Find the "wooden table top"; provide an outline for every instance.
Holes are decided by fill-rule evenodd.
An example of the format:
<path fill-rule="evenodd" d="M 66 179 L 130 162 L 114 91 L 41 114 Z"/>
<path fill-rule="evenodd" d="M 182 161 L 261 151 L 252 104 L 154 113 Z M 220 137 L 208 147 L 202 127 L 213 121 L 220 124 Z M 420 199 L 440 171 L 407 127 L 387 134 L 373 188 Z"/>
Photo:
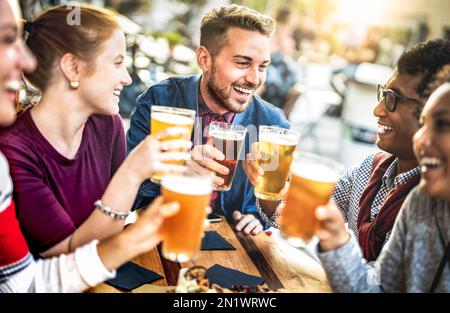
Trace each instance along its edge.
<path fill-rule="evenodd" d="M 288 292 L 330 292 L 331 290 L 321 264 L 304 251 L 293 248 L 280 238 L 278 230 L 273 230 L 271 235 L 263 232 L 256 236 L 246 236 L 233 230 L 225 219 L 218 223 L 211 223 L 206 230 L 215 230 L 234 246 L 237 250 L 207 250 L 198 252 L 191 261 L 180 264 L 166 260 L 160 256 L 160 250 L 156 248 L 139 256 L 132 261 L 165 277 L 164 278 L 133 290 L 133 292 L 163 292 L 165 286 L 176 286 L 179 270 L 185 267 L 190 267 L 194 265 L 200 265 L 208 268 L 216 264 L 231 268 L 253 275 L 260 276 L 265 279 L 267 287 L 273 290 Z M 118 289 L 106 284 L 101 284 L 88 292 L 123 292 Z"/>

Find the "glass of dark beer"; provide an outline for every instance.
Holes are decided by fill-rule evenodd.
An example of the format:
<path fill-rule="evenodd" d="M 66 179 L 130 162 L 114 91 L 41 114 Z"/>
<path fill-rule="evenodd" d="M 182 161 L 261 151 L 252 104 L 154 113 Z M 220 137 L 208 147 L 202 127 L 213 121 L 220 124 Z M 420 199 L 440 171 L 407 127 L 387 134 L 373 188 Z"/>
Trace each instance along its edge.
<path fill-rule="evenodd" d="M 224 184 L 217 186 L 216 185 L 214 190 L 221 191 L 227 191 L 231 189 L 232 183 L 234 177 L 237 164 L 239 160 L 243 144 L 244 143 L 247 130 L 243 125 L 235 125 L 223 122 L 212 122 L 209 126 L 208 136 L 213 146 L 225 155 L 225 159 L 221 161 L 216 159 L 216 161 L 229 169 L 229 173 L 226 176 L 218 173 L 215 174 L 224 180 Z"/>

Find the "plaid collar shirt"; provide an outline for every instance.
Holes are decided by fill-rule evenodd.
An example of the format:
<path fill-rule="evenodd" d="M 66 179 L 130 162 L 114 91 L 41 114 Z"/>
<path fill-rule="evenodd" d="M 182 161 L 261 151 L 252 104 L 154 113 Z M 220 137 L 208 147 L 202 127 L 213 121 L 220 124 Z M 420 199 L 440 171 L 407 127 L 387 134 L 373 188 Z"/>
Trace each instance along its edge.
<path fill-rule="evenodd" d="M 207 130 L 210 123 L 215 121 L 222 122 L 230 123 L 231 124 L 234 118 L 235 113 L 231 112 L 227 112 L 221 115 L 213 112 L 206 104 L 199 90 L 198 103 L 198 117 L 201 118 L 201 127 L 199 127 L 199 131 L 201 131 L 201 135 L 199 134 L 195 137 L 198 141 L 194 145 L 202 145 L 207 142 L 208 134 Z M 211 200 L 210 205 L 214 210 L 216 206 L 215 203 L 218 197 L 218 191 L 213 191 L 211 196 Z M 202 143 L 199 142 L 201 137 Z"/>
<path fill-rule="evenodd" d="M 215 121 L 222 122 L 230 123 L 231 124 L 234 118 L 235 113 L 231 112 L 227 112 L 221 115 L 213 112 L 206 104 L 200 92 L 199 91 L 198 104 L 198 117 L 201 118 L 201 136 L 195 136 L 199 140 L 201 137 L 202 142 L 196 142 L 196 145 L 205 144 L 207 140 L 208 135 L 207 131 L 207 127 L 210 123 Z"/>
<path fill-rule="evenodd" d="M 367 186 L 371 176 L 374 154 L 366 158 L 360 165 L 346 171 L 337 183 L 332 197 L 342 212 L 350 230 L 354 233 L 357 239 L 359 238 L 357 222 L 359 211 L 359 204 L 361 195 Z M 420 168 L 416 167 L 407 172 L 396 175 L 398 160 L 397 158 L 389 167 L 382 178 L 382 184 L 372 204 L 371 211 L 371 221 L 375 219 L 382 205 L 387 198 L 390 191 L 400 185 L 403 184 L 416 175 L 420 175 Z M 389 238 L 391 231 L 386 236 L 386 243 Z"/>

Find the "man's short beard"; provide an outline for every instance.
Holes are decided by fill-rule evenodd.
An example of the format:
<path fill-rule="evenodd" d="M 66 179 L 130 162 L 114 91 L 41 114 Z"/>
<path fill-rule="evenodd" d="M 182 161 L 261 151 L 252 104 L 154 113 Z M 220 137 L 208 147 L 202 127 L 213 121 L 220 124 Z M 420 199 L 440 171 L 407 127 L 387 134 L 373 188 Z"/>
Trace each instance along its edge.
<path fill-rule="evenodd" d="M 214 64 L 213 63 L 211 70 L 210 76 L 207 82 L 206 86 L 209 93 L 216 103 L 220 105 L 223 108 L 230 112 L 236 113 L 240 113 L 245 111 L 248 107 L 248 103 L 245 105 L 247 103 L 242 103 L 242 109 L 239 109 L 233 108 L 232 104 L 228 101 L 223 99 L 227 99 L 227 95 L 218 87 L 214 84 L 214 80 L 216 72 L 216 69 Z M 250 98 L 247 102 L 249 102 L 250 102 L 252 98 Z"/>

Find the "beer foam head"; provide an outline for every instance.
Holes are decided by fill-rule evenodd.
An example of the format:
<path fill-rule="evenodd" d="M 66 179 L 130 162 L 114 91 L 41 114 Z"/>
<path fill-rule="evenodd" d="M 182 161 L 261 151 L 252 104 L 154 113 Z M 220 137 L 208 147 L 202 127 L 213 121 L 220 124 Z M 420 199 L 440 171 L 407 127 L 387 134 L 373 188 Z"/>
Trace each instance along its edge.
<path fill-rule="evenodd" d="M 164 123 L 180 125 L 180 126 L 185 125 L 190 125 L 194 123 L 193 119 L 189 117 L 175 114 L 159 112 L 153 112 L 152 115 L 152 119 L 157 120 Z"/>
<path fill-rule="evenodd" d="M 331 164 L 323 163 L 317 160 L 300 158 L 293 163 L 291 169 L 292 173 L 296 176 L 302 177 L 306 179 L 316 181 L 328 183 L 334 183 L 340 178 L 342 171 L 341 167 L 337 165 L 333 167 Z"/>
<path fill-rule="evenodd" d="M 209 131 L 209 136 L 224 140 L 236 140 L 234 141 L 244 140 L 244 135 L 246 134 L 243 134 L 231 131 L 216 130 L 213 130 Z"/>
<path fill-rule="evenodd" d="M 162 179 L 161 184 L 164 188 L 176 193 L 190 195 L 204 195 L 212 192 L 212 176 L 197 176 L 165 175 Z"/>
<path fill-rule="evenodd" d="M 260 136 L 260 141 L 264 141 L 272 143 L 270 144 L 289 146 L 293 146 L 297 145 L 298 141 L 298 136 L 294 134 L 287 134 L 267 133 L 261 133 Z"/>

